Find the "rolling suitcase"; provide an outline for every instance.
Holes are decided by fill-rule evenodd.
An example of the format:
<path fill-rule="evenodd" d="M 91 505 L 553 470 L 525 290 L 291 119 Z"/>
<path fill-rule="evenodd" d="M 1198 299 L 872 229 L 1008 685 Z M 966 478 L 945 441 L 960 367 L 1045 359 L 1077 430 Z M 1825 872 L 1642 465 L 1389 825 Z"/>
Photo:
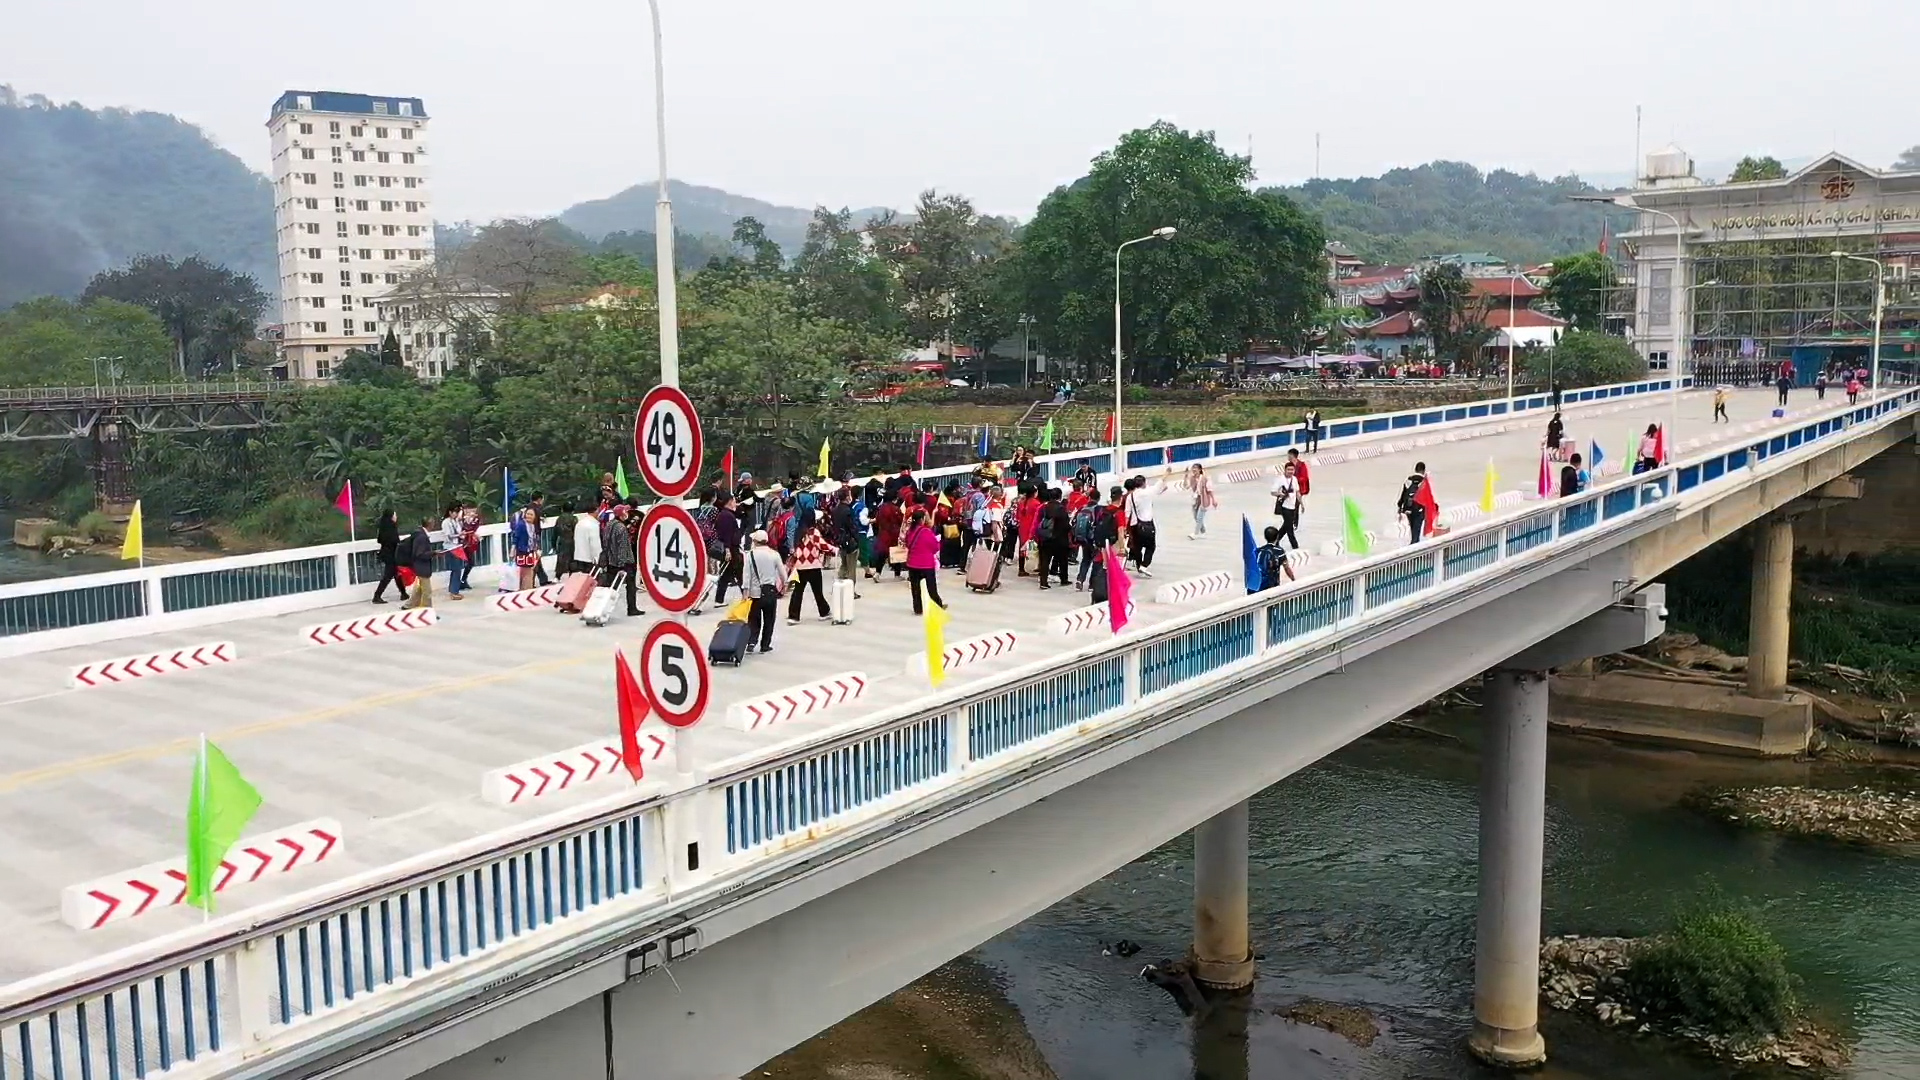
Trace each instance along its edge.
<path fill-rule="evenodd" d="M 595 586 L 592 575 L 581 573 L 574 573 L 565 576 L 562 580 L 555 602 L 560 611 L 570 614 L 580 614 L 593 593 Z"/>
<path fill-rule="evenodd" d="M 1107 602 L 1108 592 L 1107 571 L 1104 557 L 1096 557 L 1096 561 L 1090 571 L 1088 588 L 1091 603 L 1096 604 Z"/>
<path fill-rule="evenodd" d="M 738 667 L 743 663 L 749 640 L 749 623 L 740 620 L 726 619 L 717 625 L 710 640 L 708 651 L 709 662 L 715 664 L 727 664 Z"/>
<path fill-rule="evenodd" d="M 975 592 L 992 593 L 998 588 L 1002 562 L 999 551 L 990 544 L 982 543 L 977 545 L 967 560 L 965 572 L 965 583 L 967 588 Z"/>
<path fill-rule="evenodd" d="M 617 599 L 625 584 L 626 576 L 623 571 L 615 574 L 607 586 L 594 588 L 582 608 L 581 619 L 586 625 L 598 627 L 607 625 L 615 612 Z"/>
<path fill-rule="evenodd" d="M 833 586 L 831 601 L 831 622 L 836 625 L 850 625 L 854 619 L 855 597 L 855 582 L 850 580 L 837 579 Z"/>

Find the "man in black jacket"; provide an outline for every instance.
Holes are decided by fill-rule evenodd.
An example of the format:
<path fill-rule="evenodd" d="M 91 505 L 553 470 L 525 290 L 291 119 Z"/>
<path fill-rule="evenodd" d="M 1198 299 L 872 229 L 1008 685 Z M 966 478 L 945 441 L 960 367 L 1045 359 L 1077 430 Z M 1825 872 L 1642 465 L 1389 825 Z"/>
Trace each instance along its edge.
<path fill-rule="evenodd" d="M 435 570 L 435 543 L 431 533 L 435 523 L 431 516 L 422 518 L 418 527 L 409 537 L 405 556 L 415 576 L 415 581 L 411 598 L 407 606 L 411 608 L 429 608 L 433 606 L 431 581 Z"/>

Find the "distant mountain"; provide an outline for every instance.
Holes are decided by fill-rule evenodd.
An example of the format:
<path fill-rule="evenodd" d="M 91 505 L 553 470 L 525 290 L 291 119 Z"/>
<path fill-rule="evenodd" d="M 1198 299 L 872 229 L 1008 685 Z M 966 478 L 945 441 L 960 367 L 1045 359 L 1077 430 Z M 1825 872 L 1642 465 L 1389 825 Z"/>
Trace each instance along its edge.
<path fill-rule="evenodd" d="M 677 234 L 729 236 L 735 223 L 743 217 L 753 216 L 764 226 L 767 236 L 792 254 L 804 243 L 805 228 L 812 218 L 812 209 L 783 206 L 713 188 L 672 180 L 668 181 Z M 559 214 L 559 221 L 595 242 L 612 232 L 653 232 L 657 184 L 650 182 L 632 186 L 607 198 L 580 203 Z M 874 206 L 854 211 L 854 220 L 859 223 L 886 210 Z"/>
<path fill-rule="evenodd" d="M 93 274 L 140 254 L 197 255 L 254 276 L 268 294 L 278 291 L 271 184 L 193 126 L 169 115 L 114 109 L 92 110 L 77 104 L 56 105 L 39 95 L 20 95 L 0 84 L 0 308 L 39 295 L 78 295 Z"/>
<path fill-rule="evenodd" d="M 1322 219 L 1329 239 L 1340 241 L 1370 262 L 1395 263 L 1454 252 L 1487 252 L 1513 262 L 1532 263 L 1596 247 L 1604 214 L 1602 207 L 1569 201 L 1568 195 L 1595 191 L 1591 185 L 1572 175 L 1547 180 L 1502 170 L 1483 173 L 1467 163 L 1438 161 L 1416 167 L 1391 170 L 1378 177 L 1314 180 L 1281 190 Z"/>

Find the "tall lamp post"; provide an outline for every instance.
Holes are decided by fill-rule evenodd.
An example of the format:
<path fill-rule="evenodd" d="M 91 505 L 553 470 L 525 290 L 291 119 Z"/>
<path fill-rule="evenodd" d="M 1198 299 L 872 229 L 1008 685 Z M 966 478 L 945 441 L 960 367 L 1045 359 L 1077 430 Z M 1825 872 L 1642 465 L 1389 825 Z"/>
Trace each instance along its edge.
<path fill-rule="evenodd" d="M 1676 291 L 1672 294 L 1680 298 L 1680 308 L 1686 308 L 1687 294 L 1684 278 L 1686 272 L 1685 253 L 1685 229 L 1677 217 L 1663 210 L 1638 205 L 1631 201 L 1631 195 L 1571 195 L 1571 201 L 1606 204 L 1663 217 L 1674 226 Z M 1667 442 L 1669 446 L 1675 445 L 1680 390 L 1687 337 L 1680 310 L 1670 313 L 1673 326 L 1673 342 L 1669 353 L 1670 403 L 1670 417 Z"/>
<path fill-rule="evenodd" d="M 1124 450 L 1122 346 L 1121 255 L 1127 247 L 1149 241 L 1171 239 L 1178 231 L 1173 225 L 1154 229 L 1150 234 L 1121 243 L 1115 250 L 1114 267 L 1114 429 L 1114 468 L 1116 478 L 1123 476 L 1126 470 Z"/>
<path fill-rule="evenodd" d="M 1516 298 L 1518 283 L 1525 278 L 1519 271 L 1509 275 L 1509 322 L 1506 329 L 1507 337 L 1507 385 L 1506 389 L 1507 415 L 1512 416 L 1515 378 Z"/>
<path fill-rule="evenodd" d="M 673 218 L 668 188 L 664 63 L 660 14 L 658 0 L 648 0 L 651 17 L 655 64 L 657 154 L 659 171 L 656 207 L 656 264 L 657 298 L 660 344 L 660 374 L 662 385 L 678 386 L 678 353 L 677 292 Z"/>
<path fill-rule="evenodd" d="M 1876 273 L 1876 281 L 1872 351 L 1870 366 L 1869 390 L 1877 390 L 1879 386 L 1879 369 L 1882 344 L 1882 331 L 1885 297 L 1885 266 L 1881 260 L 1837 250 L 1830 253 L 1837 260 L 1849 260 L 1867 263 L 1874 266 Z"/>

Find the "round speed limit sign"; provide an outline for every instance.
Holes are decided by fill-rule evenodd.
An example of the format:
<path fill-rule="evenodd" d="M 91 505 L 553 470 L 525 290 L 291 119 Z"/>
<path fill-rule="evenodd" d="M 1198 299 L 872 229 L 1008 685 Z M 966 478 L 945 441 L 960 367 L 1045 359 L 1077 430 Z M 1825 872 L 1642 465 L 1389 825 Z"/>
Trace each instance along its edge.
<path fill-rule="evenodd" d="M 663 498 L 679 498 L 691 491 L 697 483 L 704 449 L 700 424 L 690 399 L 677 387 L 655 386 L 646 394 L 636 415 L 633 439 L 635 454 L 647 485 Z"/>
<path fill-rule="evenodd" d="M 674 727 L 688 727 L 701 719 L 707 707 L 709 694 L 709 673 L 706 654 L 691 631 L 678 622 L 662 621 L 652 625 L 642 645 L 639 675 L 645 694 L 663 720 Z"/>
<path fill-rule="evenodd" d="M 681 614 L 698 605 L 705 592 L 707 581 L 707 556 L 699 528 L 690 514 L 679 506 L 663 502 L 651 507 L 639 529 L 636 556 L 642 581 L 648 593 L 660 607 L 671 613 Z"/>

